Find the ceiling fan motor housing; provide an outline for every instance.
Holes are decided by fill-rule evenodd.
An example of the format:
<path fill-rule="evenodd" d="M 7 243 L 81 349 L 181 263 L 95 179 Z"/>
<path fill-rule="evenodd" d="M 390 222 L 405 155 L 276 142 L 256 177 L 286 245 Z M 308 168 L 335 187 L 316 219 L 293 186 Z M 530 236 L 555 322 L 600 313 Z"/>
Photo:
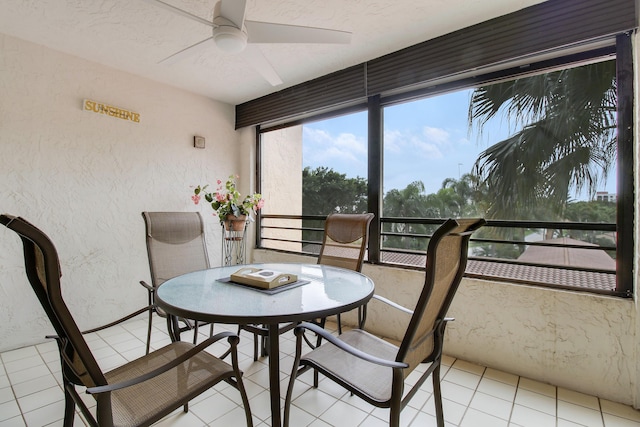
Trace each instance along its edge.
<path fill-rule="evenodd" d="M 244 50 L 247 44 L 248 36 L 245 28 L 240 29 L 235 26 L 229 21 L 221 17 L 217 17 L 213 23 L 217 25 L 213 30 L 213 38 L 216 45 L 223 51 L 231 53 L 238 53 Z"/>

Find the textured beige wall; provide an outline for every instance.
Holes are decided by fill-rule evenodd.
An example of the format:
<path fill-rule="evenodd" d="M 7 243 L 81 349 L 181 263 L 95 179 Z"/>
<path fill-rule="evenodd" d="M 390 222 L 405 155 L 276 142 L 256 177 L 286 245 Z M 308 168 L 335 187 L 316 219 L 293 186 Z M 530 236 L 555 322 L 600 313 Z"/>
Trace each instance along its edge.
<path fill-rule="evenodd" d="M 264 213 L 279 215 L 302 215 L 302 131 L 303 127 L 300 125 L 262 134 L 262 188 L 263 196 L 269 202 L 265 204 Z M 298 251 L 302 250 L 300 242 L 303 233 L 298 229 L 302 224 L 302 220 L 277 220 L 269 219 L 268 224 L 275 227 L 290 227 L 295 229 L 278 229 L 272 228 L 263 230 L 263 236 L 276 239 L 291 240 L 295 242 L 289 242 L 270 240 L 264 240 L 263 246 L 275 249 Z"/>
<path fill-rule="evenodd" d="M 464 279 L 447 315 L 456 319 L 447 326 L 445 353 L 472 362 L 548 383 L 627 404 L 633 404 L 637 380 L 636 361 L 637 338 L 635 333 L 636 313 L 634 301 L 589 294 L 478 280 Z M 416 301 L 424 280 L 424 272 L 365 264 L 362 271 L 376 283 L 376 293 L 411 309 Z M 374 300 L 368 305 L 367 330 L 394 339 L 400 339 L 409 320 L 408 316 Z M 257 249 L 253 254 L 255 262 L 316 262 L 315 258 L 284 254 Z"/>
<path fill-rule="evenodd" d="M 57 246 L 62 262 L 64 295 L 81 328 L 93 327 L 146 304 L 146 292 L 137 282 L 149 279 L 142 211 L 191 211 L 199 209 L 190 202 L 191 186 L 225 177 L 232 173 L 241 173 L 241 187 L 245 192 L 251 183 L 250 168 L 241 170 L 239 133 L 234 130 L 234 107 L 7 36 L 0 36 L 0 211 L 24 217 L 46 231 Z M 25 278 L 19 239 L 9 229 L 0 226 L 0 351 L 38 342 L 53 331 Z M 141 113 L 141 121 L 137 123 L 82 111 L 84 97 Z M 220 225 L 204 205 L 201 209 L 207 228 L 209 255 L 213 266 L 220 263 Z M 193 148 L 193 135 L 206 137 L 206 149 Z"/>

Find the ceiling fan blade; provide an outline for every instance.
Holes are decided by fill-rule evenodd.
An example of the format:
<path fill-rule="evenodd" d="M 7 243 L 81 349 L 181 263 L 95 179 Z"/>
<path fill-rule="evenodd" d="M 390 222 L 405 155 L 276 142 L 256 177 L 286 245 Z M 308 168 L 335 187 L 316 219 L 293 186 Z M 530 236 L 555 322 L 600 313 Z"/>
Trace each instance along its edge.
<path fill-rule="evenodd" d="M 289 25 L 252 21 L 248 20 L 244 22 L 247 29 L 249 43 L 318 43 L 341 44 L 348 44 L 351 40 L 351 33 L 349 32 L 321 28 Z"/>
<path fill-rule="evenodd" d="M 185 48 L 165 58 L 157 63 L 170 64 L 174 64 L 184 58 L 188 56 L 194 55 L 198 52 L 201 52 L 212 47 L 208 42 L 213 41 L 213 36 L 203 40 Z"/>
<path fill-rule="evenodd" d="M 273 86 L 277 86 L 284 83 L 271 64 L 264 55 L 258 46 L 248 45 L 242 53 L 243 59 L 247 62 L 266 80 Z"/>
<path fill-rule="evenodd" d="M 244 22 L 246 7 L 246 0 L 220 0 L 220 16 L 232 22 L 237 28 L 242 29 Z"/>
<path fill-rule="evenodd" d="M 213 23 L 200 17 L 178 8 L 172 5 L 161 0 L 146 0 L 146 1 L 155 5 L 171 12 L 187 18 L 208 26 L 213 27 L 217 27 Z"/>

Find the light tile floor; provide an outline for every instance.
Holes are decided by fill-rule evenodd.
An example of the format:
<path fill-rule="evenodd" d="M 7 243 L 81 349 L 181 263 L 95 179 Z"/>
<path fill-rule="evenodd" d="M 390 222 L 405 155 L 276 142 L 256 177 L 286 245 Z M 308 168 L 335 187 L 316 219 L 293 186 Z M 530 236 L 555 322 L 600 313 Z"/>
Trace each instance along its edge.
<path fill-rule="evenodd" d="M 624 405 L 455 359 L 445 357 L 442 381 L 446 427 L 574 427 L 578 426 L 617 427 L 640 426 L 640 412 Z M 63 408 L 63 394 L 60 384 L 60 369 L 57 349 L 54 341 L 0 353 L 0 427 L 37 426 L 62 426 Z M 311 372 L 300 377 L 296 385 L 291 427 L 361 426 L 374 427 L 387 425 L 387 410 L 377 409 L 350 395 L 328 380 L 321 380 L 318 390 L 311 387 Z M 200 426 L 224 427 L 244 425 L 244 416 L 237 390 L 223 383 L 192 401 L 188 413 L 178 410 L 159 422 L 158 426 Z M 143 354 L 147 322 L 140 318 L 103 332 L 88 335 L 87 340 L 100 364 L 106 371 Z M 254 363 L 252 337 L 245 332 L 241 335 L 240 361 L 256 427 L 270 426 L 268 390 L 267 360 L 263 358 Z M 435 426 L 431 381 L 427 381 L 402 413 L 401 422 L 403 426 Z M 281 388 L 285 394 L 294 348 L 294 336 L 289 332 L 281 337 Z M 154 322 L 152 345 L 157 348 L 169 342 L 162 318 Z M 77 414 L 74 426 L 85 426 L 84 418 Z M 222 354 L 223 346 L 211 348 L 214 354 Z M 216 325 L 216 332 L 231 328 L 223 325 Z M 406 382 L 416 381 L 413 373 Z M 87 396 L 86 403 L 93 399 Z"/>

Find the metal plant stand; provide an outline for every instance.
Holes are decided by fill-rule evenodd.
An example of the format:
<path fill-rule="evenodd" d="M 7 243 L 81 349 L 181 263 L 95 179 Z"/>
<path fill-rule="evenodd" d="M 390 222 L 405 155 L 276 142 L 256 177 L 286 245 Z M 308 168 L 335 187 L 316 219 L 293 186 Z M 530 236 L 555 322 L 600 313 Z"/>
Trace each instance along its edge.
<path fill-rule="evenodd" d="M 223 230 L 222 243 L 222 259 L 223 266 L 236 265 L 245 263 L 245 235 L 247 224 L 247 222 L 243 220 L 241 226 L 238 221 L 229 221 L 231 224 L 222 223 Z"/>

